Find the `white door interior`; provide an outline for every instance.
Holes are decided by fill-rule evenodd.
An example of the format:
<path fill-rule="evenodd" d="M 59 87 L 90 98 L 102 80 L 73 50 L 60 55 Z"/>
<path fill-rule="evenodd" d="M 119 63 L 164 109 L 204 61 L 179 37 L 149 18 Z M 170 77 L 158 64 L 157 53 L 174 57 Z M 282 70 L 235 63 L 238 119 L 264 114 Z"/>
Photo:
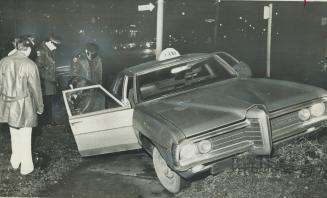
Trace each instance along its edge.
<path fill-rule="evenodd" d="M 63 94 L 66 108 L 69 118 L 69 122 L 79 151 L 82 156 L 86 156 L 102 154 L 129 150 L 141 148 L 138 141 L 132 126 L 133 118 L 133 109 L 128 105 L 122 103 L 107 91 L 101 85 L 95 85 L 86 87 L 63 91 Z"/>

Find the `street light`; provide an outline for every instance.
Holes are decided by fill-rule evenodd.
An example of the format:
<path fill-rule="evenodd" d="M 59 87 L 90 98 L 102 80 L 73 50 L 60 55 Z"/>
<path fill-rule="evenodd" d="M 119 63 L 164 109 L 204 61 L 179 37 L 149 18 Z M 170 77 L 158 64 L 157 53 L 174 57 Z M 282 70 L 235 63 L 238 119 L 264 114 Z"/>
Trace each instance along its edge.
<path fill-rule="evenodd" d="M 265 6 L 264 9 L 264 19 L 268 19 L 268 25 L 267 42 L 267 69 L 266 73 L 267 77 L 269 77 L 271 76 L 270 72 L 271 68 L 270 61 L 271 63 L 271 36 L 272 20 L 273 4 L 269 4 L 269 6 Z"/>

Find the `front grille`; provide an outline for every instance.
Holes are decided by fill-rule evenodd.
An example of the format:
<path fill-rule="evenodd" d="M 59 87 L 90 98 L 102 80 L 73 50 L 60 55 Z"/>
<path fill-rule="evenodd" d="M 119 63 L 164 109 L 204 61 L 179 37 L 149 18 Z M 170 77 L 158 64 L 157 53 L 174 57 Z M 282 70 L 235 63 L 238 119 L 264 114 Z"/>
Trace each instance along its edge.
<path fill-rule="evenodd" d="M 262 139 L 260 131 L 260 126 L 256 119 L 247 127 L 239 129 L 234 130 L 223 134 L 212 137 L 210 140 L 212 144 L 212 151 L 216 151 L 221 150 L 222 152 L 225 150 L 227 151 L 236 146 L 244 146 L 248 145 L 249 146 L 254 144 L 257 146 L 262 146 Z"/>
<path fill-rule="evenodd" d="M 292 125 L 301 123 L 301 121 L 298 116 L 298 112 L 296 111 L 297 112 L 292 112 L 272 119 L 270 120 L 271 122 L 271 127 L 272 131 L 278 130 Z"/>
<path fill-rule="evenodd" d="M 294 112 L 288 113 L 271 119 L 270 122 L 271 122 L 272 138 L 273 141 L 280 139 L 280 138 L 290 136 L 292 133 L 292 131 L 290 131 L 286 128 L 293 126 L 300 125 L 298 124 L 304 123 L 299 119 L 298 115 L 298 111 L 296 111 Z"/>

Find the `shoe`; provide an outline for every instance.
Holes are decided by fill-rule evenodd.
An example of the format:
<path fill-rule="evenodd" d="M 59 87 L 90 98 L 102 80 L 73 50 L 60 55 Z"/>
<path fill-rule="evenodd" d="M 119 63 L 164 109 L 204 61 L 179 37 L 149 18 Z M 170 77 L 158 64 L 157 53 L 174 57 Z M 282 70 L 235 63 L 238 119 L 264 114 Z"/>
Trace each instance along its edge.
<path fill-rule="evenodd" d="M 34 171 L 34 167 L 33 169 L 25 171 L 21 171 L 23 170 L 21 168 L 20 174 L 23 175 L 27 175 L 33 172 Z"/>
<path fill-rule="evenodd" d="M 42 152 L 38 151 L 33 151 L 32 154 L 33 159 L 34 167 L 42 170 L 47 168 L 49 166 L 51 158 L 46 154 Z"/>
<path fill-rule="evenodd" d="M 17 171 L 19 167 L 17 168 L 13 168 L 12 165 L 8 165 L 6 168 L 7 172 L 12 173 L 16 172 Z"/>

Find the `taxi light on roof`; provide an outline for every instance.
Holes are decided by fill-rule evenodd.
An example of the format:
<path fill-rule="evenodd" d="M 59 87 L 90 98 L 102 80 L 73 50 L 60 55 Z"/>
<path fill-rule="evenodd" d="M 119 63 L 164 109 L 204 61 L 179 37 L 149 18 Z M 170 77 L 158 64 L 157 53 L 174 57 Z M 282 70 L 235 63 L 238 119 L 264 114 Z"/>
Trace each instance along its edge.
<path fill-rule="evenodd" d="M 158 58 L 159 61 L 161 61 L 173 58 L 180 56 L 180 54 L 176 49 L 172 48 L 167 48 L 161 52 Z"/>

